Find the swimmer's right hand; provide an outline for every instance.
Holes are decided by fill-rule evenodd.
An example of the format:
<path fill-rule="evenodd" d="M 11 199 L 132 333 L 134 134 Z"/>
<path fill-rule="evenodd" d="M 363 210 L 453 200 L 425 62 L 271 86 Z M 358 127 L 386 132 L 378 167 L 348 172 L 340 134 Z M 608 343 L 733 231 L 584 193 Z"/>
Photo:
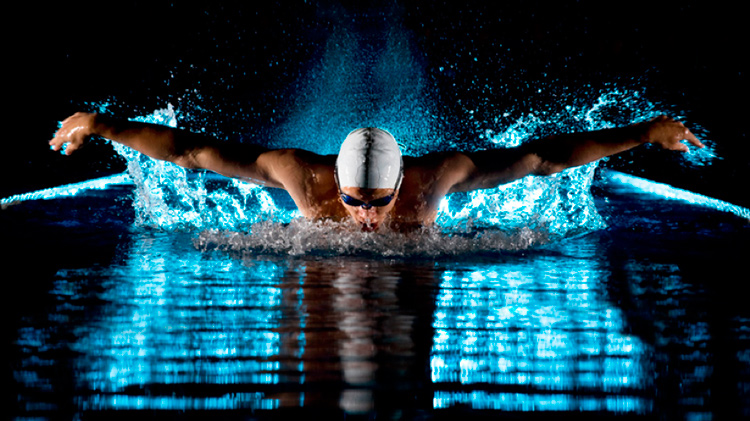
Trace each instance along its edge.
<path fill-rule="evenodd" d="M 87 140 L 94 134 L 94 121 L 97 114 L 85 113 L 79 112 L 69 117 L 62 122 L 61 126 L 55 134 L 53 139 L 48 142 L 54 152 L 63 149 L 65 154 L 69 155 L 84 145 Z"/>

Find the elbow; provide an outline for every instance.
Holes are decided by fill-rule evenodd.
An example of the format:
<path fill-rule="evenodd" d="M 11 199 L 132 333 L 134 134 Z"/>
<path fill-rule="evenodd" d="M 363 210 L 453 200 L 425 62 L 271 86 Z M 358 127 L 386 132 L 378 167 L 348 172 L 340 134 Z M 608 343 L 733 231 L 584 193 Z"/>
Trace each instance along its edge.
<path fill-rule="evenodd" d="M 524 165 L 527 169 L 527 173 L 536 176 L 549 176 L 560 172 L 567 168 L 565 165 L 545 159 L 541 155 L 534 153 L 524 156 Z"/>
<path fill-rule="evenodd" d="M 561 142 L 557 135 L 530 142 L 527 146 L 526 164 L 528 165 L 530 174 L 540 176 L 547 176 L 556 174 L 568 168 L 571 160 L 571 151 L 565 142 Z"/>
<path fill-rule="evenodd" d="M 566 169 L 566 166 L 562 165 L 562 164 L 546 161 L 540 159 L 536 165 L 534 169 L 531 173 L 535 175 L 542 176 L 548 176 L 556 174 Z"/>
<path fill-rule="evenodd" d="M 200 162 L 203 160 L 200 153 L 200 150 L 193 150 L 191 151 L 187 151 L 181 154 L 172 154 L 168 157 L 164 159 L 168 161 L 187 169 L 204 169 L 204 165 Z"/>

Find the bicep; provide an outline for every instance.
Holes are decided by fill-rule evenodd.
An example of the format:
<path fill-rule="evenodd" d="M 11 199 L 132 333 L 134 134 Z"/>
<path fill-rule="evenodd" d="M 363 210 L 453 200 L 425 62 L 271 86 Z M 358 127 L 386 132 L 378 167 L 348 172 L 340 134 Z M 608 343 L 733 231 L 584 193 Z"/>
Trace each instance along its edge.
<path fill-rule="evenodd" d="M 531 153 L 524 147 L 497 149 L 461 154 L 454 165 L 458 174 L 456 181 L 452 187 L 450 192 L 463 192 L 481 189 L 493 188 L 522 178 L 531 174 L 536 174 L 540 171 L 541 159 L 538 155 Z"/>
<path fill-rule="evenodd" d="M 235 178 L 271 187 L 280 188 L 284 187 L 283 177 L 279 177 L 278 167 L 283 166 L 285 151 L 277 150 L 270 150 L 253 145 L 222 145 L 212 144 L 194 150 L 184 155 L 177 164 L 189 168 L 209 170 L 228 177 Z"/>

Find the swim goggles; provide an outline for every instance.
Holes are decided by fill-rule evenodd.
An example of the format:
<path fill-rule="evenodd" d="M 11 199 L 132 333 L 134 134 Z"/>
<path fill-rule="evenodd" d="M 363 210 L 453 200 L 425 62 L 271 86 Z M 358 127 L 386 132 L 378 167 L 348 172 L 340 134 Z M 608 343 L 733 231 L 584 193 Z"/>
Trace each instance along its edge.
<path fill-rule="evenodd" d="M 394 194 L 393 194 L 367 202 L 362 201 L 340 192 L 340 196 L 343 202 L 347 205 L 357 207 L 361 207 L 366 210 L 375 207 L 382 207 L 387 205 L 393 200 Z"/>

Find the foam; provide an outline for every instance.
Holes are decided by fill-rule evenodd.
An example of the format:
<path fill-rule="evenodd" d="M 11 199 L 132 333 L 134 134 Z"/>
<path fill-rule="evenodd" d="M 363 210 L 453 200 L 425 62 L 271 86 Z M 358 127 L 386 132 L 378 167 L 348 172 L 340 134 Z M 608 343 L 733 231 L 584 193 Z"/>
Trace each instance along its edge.
<path fill-rule="evenodd" d="M 303 219 L 297 219 L 287 224 L 265 221 L 253 225 L 250 233 L 222 230 L 207 230 L 200 232 L 195 241 L 195 246 L 202 251 L 219 250 L 245 256 L 254 256 L 258 254 L 331 257 L 336 256 L 349 256 L 397 258 L 430 258 L 469 255 L 523 250 L 549 243 L 551 239 L 546 231 L 527 228 L 507 231 L 496 229 L 477 231 L 447 230 L 436 226 L 428 227 L 409 233 L 384 230 L 375 233 L 363 232 L 351 224 L 328 221 L 311 221 Z"/>

